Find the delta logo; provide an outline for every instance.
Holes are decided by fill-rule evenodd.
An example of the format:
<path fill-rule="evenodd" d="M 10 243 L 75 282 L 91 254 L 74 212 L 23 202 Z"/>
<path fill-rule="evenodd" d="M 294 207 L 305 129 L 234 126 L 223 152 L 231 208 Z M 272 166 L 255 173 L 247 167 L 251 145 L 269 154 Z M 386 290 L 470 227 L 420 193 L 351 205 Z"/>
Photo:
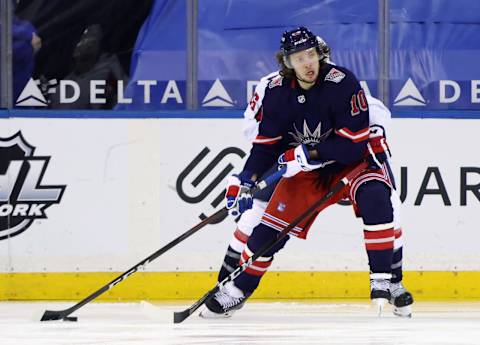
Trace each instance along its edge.
<path fill-rule="evenodd" d="M 235 104 L 231 97 L 226 90 L 224 86 L 218 78 L 217 78 L 207 93 L 202 102 L 202 107 L 234 107 Z"/>
<path fill-rule="evenodd" d="M 394 106 L 425 106 L 426 104 L 425 98 L 422 95 L 410 77 L 400 91 L 394 100 Z"/>
<path fill-rule="evenodd" d="M 423 107 L 432 102 L 441 105 L 449 105 L 449 104 L 466 107 L 471 105 L 480 103 L 480 80 L 459 81 L 451 80 L 439 80 L 420 89 L 410 77 L 403 85 L 394 100 L 394 106 L 401 107 Z"/>
<path fill-rule="evenodd" d="M 17 99 L 15 105 L 17 107 L 47 107 L 49 104 L 49 95 L 56 95 L 56 98 L 60 104 L 72 104 L 78 101 L 86 92 L 90 104 L 107 104 L 106 96 L 107 80 L 90 80 L 88 84 L 88 89 L 82 89 L 77 81 L 71 80 L 60 80 L 52 79 L 42 84 L 39 80 L 35 80 L 31 77 Z M 143 103 L 148 104 L 152 103 L 153 94 L 158 95 L 161 104 L 172 102 L 179 104 L 183 104 L 183 99 L 176 81 L 172 80 L 162 82 L 155 80 L 138 80 L 129 85 L 139 91 L 140 97 L 143 97 Z M 131 104 L 134 100 L 126 95 L 126 87 L 123 80 L 117 80 L 116 85 L 117 97 L 116 104 Z"/>

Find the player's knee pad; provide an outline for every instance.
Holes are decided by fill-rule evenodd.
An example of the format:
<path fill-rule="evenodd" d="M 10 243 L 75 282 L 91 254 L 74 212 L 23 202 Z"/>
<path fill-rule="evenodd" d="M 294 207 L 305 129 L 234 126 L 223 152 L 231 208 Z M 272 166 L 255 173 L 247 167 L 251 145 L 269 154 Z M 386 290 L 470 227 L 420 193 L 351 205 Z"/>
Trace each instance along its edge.
<path fill-rule="evenodd" d="M 377 180 L 373 180 L 364 183 L 363 185 L 359 187 L 356 196 L 356 202 L 365 225 L 375 225 L 380 224 L 393 223 L 393 209 L 391 199 L 391 190 L 389 186 Z"/>
<path fill-rule="evenodd" d="M 266 207 L 267 203 L 256 199 L 254 199 L 253 207 L 242 214 L 240 219 L 237 224 L 237 228 L 234 233 L 229 243 L 230 246 L 235 250 L 239 252 L 243 251 L 243 249 L 249 238 L 254 228 L 258 225 Z"/>
<path fill-rule="evenodd" d="M 252 208 L 244 212 L 240 218 L 237 224 L 238 229 L 245 235 L 250 236 L 254 228 L 259 224 L 263 214 L 267 206 L 268 202 L 260 200 L 256 198 L 253 200 L 253 204 Z"/>

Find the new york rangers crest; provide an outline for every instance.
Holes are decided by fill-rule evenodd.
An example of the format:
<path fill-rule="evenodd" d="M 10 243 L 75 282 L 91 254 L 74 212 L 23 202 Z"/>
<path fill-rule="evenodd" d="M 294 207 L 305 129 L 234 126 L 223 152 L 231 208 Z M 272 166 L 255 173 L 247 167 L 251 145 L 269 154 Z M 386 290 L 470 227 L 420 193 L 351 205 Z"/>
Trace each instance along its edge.
<path fill-rule="evenodd" d="M 327 81 L 331 81 L 337 83 L 338 83 L 346 76 L 345 73 L 342 72 L 334 68 L 332 68 L 326 76 L 324 80 Z"/>

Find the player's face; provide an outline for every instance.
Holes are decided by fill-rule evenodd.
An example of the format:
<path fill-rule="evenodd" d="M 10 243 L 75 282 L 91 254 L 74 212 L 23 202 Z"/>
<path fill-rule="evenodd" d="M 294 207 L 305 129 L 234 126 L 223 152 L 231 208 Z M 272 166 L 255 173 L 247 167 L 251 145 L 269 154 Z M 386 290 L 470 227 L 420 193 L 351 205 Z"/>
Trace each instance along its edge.
<path fill-rule="evenodd" d="M 294 53 L 289 56 L 290 62 L 298 78 L 307 82 L 315 82 L 318 76 L 319 72 L 319 57 L 316 48 L 311 48 L 309 49 Z"/>

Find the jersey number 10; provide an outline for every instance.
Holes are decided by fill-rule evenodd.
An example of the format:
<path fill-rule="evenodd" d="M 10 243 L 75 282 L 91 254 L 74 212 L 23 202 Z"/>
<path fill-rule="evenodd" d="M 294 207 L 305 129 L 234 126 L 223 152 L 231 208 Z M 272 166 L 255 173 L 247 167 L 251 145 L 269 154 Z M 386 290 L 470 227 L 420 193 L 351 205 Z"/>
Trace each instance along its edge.
<path fill-rule="evenodd" d="M 363 89 L 358 92 L 358 94 L 353 94 L 350 102 L 351 106 L 351 115 L 354 116 L 358 115 L 361 111 L 366 111 L 368 110 L 368 106 L 364 90 Z"/>

